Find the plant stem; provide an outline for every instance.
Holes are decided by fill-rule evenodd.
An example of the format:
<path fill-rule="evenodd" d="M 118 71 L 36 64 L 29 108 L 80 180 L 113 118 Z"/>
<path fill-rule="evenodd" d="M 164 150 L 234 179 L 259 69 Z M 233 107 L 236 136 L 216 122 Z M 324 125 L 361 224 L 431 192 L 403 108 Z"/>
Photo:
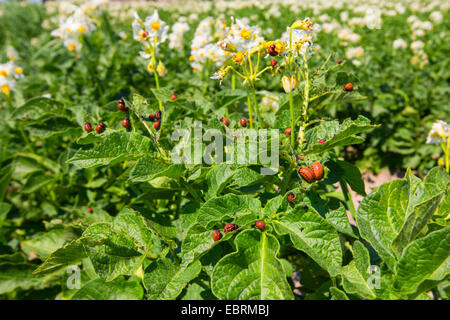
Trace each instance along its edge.
<path fill-rule="evenodd" d="M 293 101 L 292 92 L 293 91 L 289 92 L 289 96 L 290 114 L 290 118 L 291 134 L 290 139 L 292 148 L 295 148 L 295 131 L 294 114 L 294 110 Z"/>
<path fill-rule="evenodd" d="M 302 112 L 301 116 L 302 118 L 301 124 L 299 132 L 299 141 L 300 145 L 302 145 L 304 141 L 304 137 L 305 129 L 307 122 L 308 121 L 307 116 L 309 100 L 309 70 L 306 55 L 303 55 L 304 64 L 305 72 L 301 74 L 303 74 L 305 83 L 304 92 L 304 98 Z"/>
<path fill-rule="evenodd" d="M 253 100 L 255 107 L 257 115 L 258 121 L 258 126 L 259 128 L 262 127 L 262 119 L 260 115 L 259 106 L 257 102 L 255 90 L 253 82 L 251 82 L 250 85 L 251 85 L 251 89 L 253 98 Z"/>
<path fill-rule="evenodd" d="M 11 99 L 11 93 L 7 93 L 9 94 L 6 94 L 6 98 L 8 103 L 9 111 L 12 114 L 14 110 Z"/>
<path fill-rule="evenodd" d="M 449 168 L 450 170 L 450 138 L 447 138 L 447 141 L 442 144 L 442 147 L 444 152 L 444 156 L 445 168 L 447 173 L 450 173 Z"/>
<path fill-rule="evenodd" d="M 203 94 L 206 95 L 208 86 L 207 82 L 209 78 L 208 76 L 209 72 L 209 61 L 207 61 L 204 71 L 205 77 L 205 83 L 203 87 Z"/>
<path fill-rule="evenodd" d="M 250 121 L 250 128 L 253 128 L 252 114 L 252 110 L 250 94 L 248 86 L 246 86 L 247 90 L 247 98 L 248 110 Z"/>
<path fill-rule="evenodd" d="M 165 151 L 161 146 L 153 133 L 148 125 L 144 120 L 141 115 L 132 108 L 132 109 L 135 114 L 143 124 L 149 133 L 150 136 L 157 148 L 162 157 L 165 161 L 169 161 L 169 159 Z"/>
<path fill-rule="evenodd" d="M 342 180 L 339 181 L 345 200 L 346 204 L 353 218 L 355 219 L 356 213 L 356 211 L 353 204 L 352 197 L 348 189 L 346 182 Z"/>
<path fill-rule="evenodd" d="M 154 70 L 155 82 L 157 90 L 158 89 L 160 89 L 159 81 L 159 77 L 157 71 L 158 70 Z M 162 103 L 158 98 L 159 108 L 162 112 L 163 108 L 163 107 Z"/>
<path fill-rule="evenodd" d="M 27 146 L 27 147 L 31 153 L 34 153 L 34 150 L 28 138 L 23 129 L 22 123 L 19 123 L 18 126 L 19 131 L 24 141 Z"/>

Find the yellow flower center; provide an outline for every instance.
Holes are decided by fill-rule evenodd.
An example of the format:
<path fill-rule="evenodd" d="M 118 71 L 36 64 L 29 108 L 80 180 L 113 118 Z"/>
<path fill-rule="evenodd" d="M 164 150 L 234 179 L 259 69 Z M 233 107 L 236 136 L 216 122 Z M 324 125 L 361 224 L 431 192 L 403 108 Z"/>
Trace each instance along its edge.
<path fill-rule="evenodd" d="M 243 28 L 241 32 L 239 33 L 239 37 L 240 36 L 244 39 L 251 39 L 251 36 L 252 30 L 248 30 L 244 28 Z"/>
<path fill-rule="evenodd" d="M 445 140 L 445 132 L 441 129 L 443 128 L 440 128 L 438 129 L 431 134 L 432 139 L 433 138 L 437 138 L 440 139 Z"/>
<path fill-rule="evenodd" d="M 9 85 L 4 84 L 4 85 L 1 86 L 1 90 L 4 94 L 8 95 L 9 94 L 11 89 Z"/>
<path fill-rule="evenodd" d="M 15 59 L 14 56 L 10 56 L 9 59 L 11 61 L 13 61 Z"/>
<path fill-rule="evenodd" d="M 6 77 L 8 74 L 9 73 L 5 70 L 0 70 L 0 76 Z"/>
<path fill-rule="evenodd" d="M 72 43 L 68 45 L 68 50 L 70 51 L 74 51 L 76 49 L 76 45 Z"/>
<path fill-rule="evenodd" d="M 78 34 L 79 32 L 80 34 L 85 32 L 85 27 L 84 26 L 80 26 L 77 30 Z"/>
<path fill-rule="evenodd" d="M 152 30 L 159 30 L 159 29 L 161 26 L 162 25 L 158 23 L 158 20 L 157 20 L 151 24 Z"/>
<path fill-rule="evenodd" d="M 14 71 L 18 74 L 22 74 L 23 73 L 23 69 L 19 67 L 17 68 L 15 68 Z"/>
<path fill-rule="evenodd" d="M 194 61 L 195 57 L 194 59 L 194 56 L 191 55 L 189 58 L 189 61 Z"/>

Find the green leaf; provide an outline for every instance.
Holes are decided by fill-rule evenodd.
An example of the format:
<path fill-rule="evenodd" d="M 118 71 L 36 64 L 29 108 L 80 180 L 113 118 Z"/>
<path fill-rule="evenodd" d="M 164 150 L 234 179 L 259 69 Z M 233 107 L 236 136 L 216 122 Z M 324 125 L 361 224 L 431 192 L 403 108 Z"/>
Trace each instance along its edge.
<path fill-rule="evenodd" d="M 133 92 L 131 102 L 132 100 L 133 107 L 136 111 L 142 114 L 147 114 L 155 112 L 158 108 L 156 105 L 153 107 L 148 103 L 147 99 L 140 95 Z"/>
<path fill-rule="evenodd" d="M 307 131 L 305 136 L 307 140 L 307 149 L 304 154 L 312 154 L 323 153 L 335 147 L 356 144 L 364 142 L 364 139 L 356 135 L 360 133 L 369 131 L 379 126 L 370 124 L 370 120 L 360 115 L 356 120 L 347 119 L 337 128 L 335 121 L 321 123 L 320 125 Z M 325 138 L 326 142 L 319 144 L 317 137 L 317 132 L 324 132 L 324 137 L 318 139 Z"/>
<path fill-rule="evenodd" d="M 39 258 L 47 258 L 50 254 L 58 249 L 63 246 L 65 242 L 69 241 L 74 240 L 74 235 L 70 233 L 65 231 L 65 229 L 59 228 L 44 232 L 35 234 L 32 238 L 21 242 L 21 246 L 22 250 L 28 254 L 31 252 L 35 253 Z"/>
<path fill-rule="evenodd" d="M 174 91 L 169 88 L 165 87 L 166 88 L 158 88 L 160 89 L 152 88 L 151 90 L 154 95 L 158 101 L 160 101 L 164 103 L 166 102 L 170 102 L 171 100 L 171 96 L 173 92 Z"/>
<path fill-rule="evenodd" d="M 196 259 L 200 258 L 204 254 L 211 249 L 212 249 L 215 244 L 214 240 L 212 239 L 212 235 L 214 231 L 206 228 L 199 224 L 195 224 L 187 231 L 186 236 L 182 244 L 181 248 L 182 262 L 182 266 L 185 266 L 191 263 Z"/>
<path fill-rule="evenodd" d="M 42 139 L 46 139 L 51 137 L 62 136 L 78 136 L 82 131 L 81 127 L 77 126 L 71 121 L 66 118 L 60 117 L 52 117 L 54 118 L 47 119 L 39 123 L 35 124 L 29 124 L 26 128 L 31 134 L 37 137 Z"/>
<path fill-rule="evenodd" d="M 412 241 L 416 238 L 430 220 L 446 191 L 443 185 L 428 182 L 431 178 L 425 178 L 424 182 L 411 174 L 409 169 L 404 179 L 391 181 L 382 185 L 377 191 L 372 193 L 362 200 L 356 214 L 356 220 L 362 237 L 371 243 L 374 248 L 391 270 L 394 270 L 395 265 L 404 248 Z M 435 174 L 431 172 L 432 176 Z"/>
<path fill-rule="evenodd" d="M 146 226 L 156 235 L 162 240 L 167 242 L 173 240 L 177 238 L 177 228 L 175 225 L 173 220 L 164 212 L 154 212 L 144 207 L 133 206 L 133 209 L 137 211 L 141 215 L 145 218 Z"/>
<path fill-rule="evenodd" d="M 67 111 L 62 103 L 55 100 L 50 99 L 42 97 L 38 97 L 30 100 L 15 110 L 12 115 L 12 118 L 19 119 L 26 117 L 26 119 L 35 120 L 48 116 L 53 116 L 57 115 L 62 116 L 67 116 Z"/>
<path fill-rule="evenodd" d="M 296 206 L 290 213 L 282 217 L 278 220 L 274 220 L 274 226 L 277 233 L 282 234 L 289 234 L 292 242 L 297 249 L 303 251 L 323 268 L 329 272 L 331 276 L 335 276 L 340 272 L 342 263 L 342 251 L 338 233 L 334 227 L 328 222 L 313 208 L 309 208 L 306 212 L 300 206 Z"/>
<path fill-rule="evenodd" d="M 136 164 L 133 168 L 130 173 L 130 180 L 134 182 L 144 182 L 152 180 L 159 177 L 164 177 L 177 178 L 181 176 L 185 170 L 183 164 L 177 164 L 169 165 L 165 163 L 158 160 L 153 159 L 148 156 L 144 156 L 138 160 Z"/>
<path fill-rule="evenodd" d="M 96 167 L 104 165 L 112 165 L 121 161 L 139 158 L 149 151 L 150 139 L 138 133 L 128 132 L 124 132 L 111 132 L 103 136 L 100 144 L 96 144 L 94 148 L 87 150 L 79 150 L 68 162 L 76 165 L 82 168 Z"/>
<path fill-rule="evenodd" d="M 251 198 L 247 196 L 239 196 L 232 194 L 227 194 L 227 195 L 215 198 L 208 201 L 200 208 L 197 220 L 198 222 L 208 228 L 212 226 L 216 223 L 230 218 L 234 219 L 235 223 L 244 223 L 238 221 L 246 221 L 249 219 L 256 219 L 261 210 L 262 210 L 260 201 L 257 199 Z"/>
<path fill-rule="evenodd" d="M 13 172 L 14 171 L 12 166 L 3 166 L 1 170 L 0 171 L 0 201 L 3 201 L 4 197 L 5 197 L 8 186 L 11 180 L 11 179 Z"/>
<path fill-rule="evenodd" d="M 44 173 L 40 171 L 33 173 L 27 180 L 22 190 L 22 192 L 26 194 L 33 193 L 53 182 L 55 181 L 55 177 L 53 176 L 47 175 Z"/>
<path fill-rule="evenodd" d="M 440 280 L 447 276 L 450 272 L 450 227 L 446 228 L 432 232 L 426 236 L 411 243 L 404 251 L 397 265 L 396 274 L 394 281 L 394 287 L 401 293 L 413 293 L 421 283 L 426 279 L 435 280 Z"/>
<path fill-rule="evenodd" d="M 275 114 L 275 119 L 274 128 L 276 129 L 280 129 L 284 130 L 289 127 L 291 126 L 290 123 L 290 110 L 289 99 L 286 99 L 279 107 Z M 300 108 L 294 106 L 298 106 L 301 102 L 301 98 L 298 93 L 293 93 L 294 113 L 294 119 L 296 119 L 301 116 L 301 112 Z"/>
<path fill-rule="evenodd" d="M 205 277 L 199 276 L 188 284 L 183 293 L 180 300 L 218 300 L 212 293 L 210 289 L 210 282 L 209 277 Z"/>
<path fill-rule="evenodd" d="M 0 228 L 6 221 L 8 212 L 9 212 L 12 206 L 8 203 L 2 202 L 0 202 Z"/>
<path fill-rule="evenodd" d="M 165 257 L 153 262 L 145 269 L 144 280 L 144 285 L 148 293 L 147 298 L 151 300 L 172 300 L 177 298 L 189 281 L 197 277 L 201 270 L 201 265 L 199 261 L 196 261 L 183 269 Z"/>
<path fill-rule="evenodd" d="M 268 201 L 267 202 L 263 210 L 263 216 L 265 217 L 269 217 L 276 213 L 281 206 L 283 201 L 284 197 L 280 195 L 277 196 L 273 198 Z"/>
<path fill-rule="evenodd" d="M 349 222 L 345 207 L 344 209 L 342 206 L 337 209 L 326 213 L 326 221 L 327 221 L 334 226 L 336 230 L 342 233 L 352 237 L 354 238 L 358 238 L 357 236 L 354 232 L 350 223 Z"/>
<path fill-rule="evenodd" d="M 368 98 L 367 97 L 362 95 L 362 94 L 357 91 L 347 92 L 342 90 L 342 91 L 337 92 L 333 92 L 329 94 L 323 96 L 315 100 L 311 103 L 311 108 L 318 108 L 316 109 L 322 108 L 326 105 L 333 103 L 333 104 L 338 103 L 345 103 L 364 100 Z"/>
<path fill-rule="evenodd" d="M 370 259 L 369 252 L 361 242 L 355 241 L 353 244 L 353 255 L 354 259 L 347 265 L 342 268 L 342 285 L 347 293 L 356 294 L 364 299 L 374 299 L 378 296 L 373 285 L 368 280 L 371 274 L 369 267 L 370 267 Z"/>
<path fill-rule="evenodd" d="M 208 200 L 220 194 L 228 183 L 230 182 L 235 172 L 236 171 L 232 170 L 230 165 L 225 164 L 221 164 L 214 167 L 207 173 L 206 179 L 208 187 L 208 190 L 206 194 L 206 199 Z"/>
<path fill-rule="evenodd" d="M 331 300 L 349 300 L 349 299 L 345 293 L 341 290 L 335 287 L 331 287 L 330 290 L 331 296 Z"/>
<path fill-rule="evenodd" d="M 0 263 L 0 295 L 6 293 L 7 293 L 19 288 L 23 290 L 27 290 L 31 288 L 42 288 L 46 283 L 45 279 L 37 276 L 32 273 L 34 266 L 30 264 L 24 263 L 13 263 L 8 262 L 4 263 Z"/>
<path fill-rule="evenodd" d="M 276 238 L 272 235 L 265 232 L 250 229 L 242 232 L 237 235 L 235 241 L 237 251 L 226 256 L 219 261 L 215 266 L 211 280 L 212 291 L 219 299 L 260 300 L 280 300 L 293 299 L 292 291 L 286 279 L 286 275 L 284 271 L 283 265 L 277 257 L 279 252 L 280 246 Z"/>
<path fill-rule="evenodd" d="M 146 256 L 156 257 L 155 253 L 151 252 L 155 238 L 145 224 L 143 217 L 129 209 L 125 209 L 117 216 L 112 224 L 108 223 L 100 223 L 92 225 L 86 229 L 81 240 L 92 263 L 97 274 L 106 280 L 111 280 L 121 275 L 131 275 L 140 267 L 143 261 Z"/>
<path fill-rule="evenodd" d="M 220 242 L 215 242 L 212 237 L 215 230 L 207 229 L 203 225 L 199 224 L 195 224 L 189 228 L 183 241 L 181 248 L 182 262 L 181 264 L 182 268 L 190 264 L 194 261 L 199 259 L 208 252 L 221 242 L 225 241 L 231 238 L 234 235 L 231 233 L 226 233 L 223 237 Z"/>
<path fill-rule="evenodd" d="M 232 179 L 231 185 L 241 187 L 243 187 L 256 184 L 256 183 L 260 183 L 263 179 L 267 177 L 252 169 L 248 167 L 243 167 L 243 168 L 236 169 Z"/>
<path fill-rule="evenodd" d="M 86 253 L 82 244 L 81 239 L 76 239 L 78 240 L 74 240 L 53 252 L 48 257 L 33 273 L 34 273 L 40 276 L 58 271 L 62 269 L 71 265 L 75 265 L 80 263 L 83 259 L 87 257 Z"/>
<path fill-rule="evenodd" d="M 91 132 L 79 137 L 76 141 L 76 143 L 81 145 L 92 144 L 101 142 L 102 138 L 100 134 L 99 136 L 96 132 L 93 131 Z"/>
<path fill-rule="evenodd" d="M 345 161 L 337 160 L 335 162 L 343 171 L 342 179 L 350 186 L 352 190 L 356 192 L 358 194 L 364 196 L 366 196 L 364 181 L 362 180 L 362 176 L 360 170 L 355 166 Z"/>
<path fill-rule="evenodd" d="M 71 300 L 141 300 L 144 293 L 143 289 L 139 282 L 135 279 L 125 280 L 124 277 L 120 277 L 108 282 L 100 278 L 89 281 L 72 296 Z"/>

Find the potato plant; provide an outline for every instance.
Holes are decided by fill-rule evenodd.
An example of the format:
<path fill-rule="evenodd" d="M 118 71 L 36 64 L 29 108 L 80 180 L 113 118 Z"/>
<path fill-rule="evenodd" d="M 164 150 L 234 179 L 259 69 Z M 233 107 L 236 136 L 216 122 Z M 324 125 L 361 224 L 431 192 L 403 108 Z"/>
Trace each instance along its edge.
<path fill-rule="evenodd" d="M 379 101 L 361 79 L 372 69 L 353 70 L 335 50 L 317 49 L 322 37 L 314 26 L 314 15 L 282 21 L 283 28 L 266 17 L 263 10 L 252 8 L 258 19 L 278 30 L 275 36 L 262 37 L 260 29 L 240 18 L 204 18 L 193 35 L 191 47 L 168 35 L 167 10 L 138 11 L 116 27 L 114 12 L 97 8 L 99 2 L 80 13 L 67 13 L 52 33 L 32 28 L 43 45 L 19 68 L 20 57 L 2 80 L 0 139 L 0 298 L 16 299 L 251 300 L 336 299 L 447 299 L 450 243 L 448 220 L 450 209 L 449 140 L 444 121 L 428 135 L 443 145 L 445 164 L 417 175 L 409 167 L 401 179 L 388 181 L 367 195 L 361 171 L 343 151 L 365 145 L 371 134 L 389 129 L 383 121 L 373 121 L 367 112 L 354 112 L 353 107 Z M 23 23 L 27 26 L 42 25 L 42 7 L 29 5 L 34 18 Z M 22 7 L 11 5 L 3 7 L 18 17 L 25 15 Z M 174 34 L 183 36 L 190 25 L 180 20 Z M 364 197 L 356 209 L 350 191 Z M 211 35 L 211 44 L 195 46 Z M 383 142 L 372 140 L 372 151 Z M 279 104 L 275 109 L 268 95 Z"/>

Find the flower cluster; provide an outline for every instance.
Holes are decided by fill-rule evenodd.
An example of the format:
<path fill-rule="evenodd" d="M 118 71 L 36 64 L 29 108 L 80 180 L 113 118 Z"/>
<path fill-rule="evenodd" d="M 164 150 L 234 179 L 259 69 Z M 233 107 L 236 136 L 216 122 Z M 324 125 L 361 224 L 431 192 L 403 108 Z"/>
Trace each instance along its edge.
<path fill-rule="evenodd" d="M 438 119 L 432 126 L 432 128 L 429 133 L 427 137 L 426 143 L 431 144 L 440 145 L 444 154 L 443 159 L 441 157 L 438 161 L 438 164 L 445 166 L 447 172 L 450 172 L 450 125 L 444 121 Z"/>
<path fill-rule="evenodd" d="M 411 32 L 411 36 L 413 40 L 418 38 L 420 37 L 424 37 L 427 31 L 432 31 L 434 27 L 432 23 L 429 21 L 421 21 L 417 16 L 411 15 L 413 16 L 408 17 L 407 22 L 410 23 Z"/>
<path fill-rule="evenodd" d="M 142 51 L 140 51 L 140 56 L 146 59 L 151 59 L 147 67 L 149 72 L 154 72 L 156 67 L 158 74 L 164 75 L 165 69 L 161 61 L 157 64 L 156 61 L 156 56 L 158 52 L 158 48 L 159 44 L 167 40 L 168 36 L 168 26 L 164 21 L 160 19 L 157 10 L 155 10 L 152 16 L 148 16 L 143 21 L 135 11 L 134 14 L 134 19 L 132 23 L 133 35 L 134 39 L 142 44 Z"/>
<path fill-rule="evenodd" d="M 407 48 L 407 44 L 406 41 L 401 38 L 399 38 L 393 41 L 393 48 L 396 49 L 403 48 L 403 49 Z"/>
<path fill-rule="evenodd" d="M 418 65 L 421 69 L 427 62 L 428 64 L 428 55 L 425 53 L 424 48 L 425 44 L 422 40 L 419 40 L 415 41 L 410 44 L 410 48 L 413 52 L 413 56 L 411 59 L 411 63 L 414 65 Z"/>
<path fill-rule="evenodd" d="M 429 144 L 436 144 L 438 145 L 446 142 L 446 140 L 450 138 L 450 125 L 445 122 L 441 120 L 437 120 L 432 126 L 432 128 L 429 133 L 427 139 L 426 143 Z"/>
<path fill-rule="evenodd" d="M 197 27 L 191 46 L 191 55 L 189 59 L 194 72 L 202 70 L 207 64 L 211 64 L 217 67 L 221 66 L 226 59 L 225 53 L 216 43 L 218 39 L 222 39 L 226 35 L 227 26 L 219 19 L 215 20 L 211 17 L 207 17 L 201 21 Z"/>
<path fill-rule="evenodd" d="M 349 42 L 354 43 L 360 41 L 361 37 L 360 35 L 352 31 L 352 30 L 348 28 L 344 28 L 337 31 L 338 37 L 343 43 L 344 44 L 348 43 Z"/>
<path fill-rule="evenodd" d="M 169 36 L 169 48 L 174 49 L 182 49 L 183 45 L 183 36 L 185 32 L 189 30 L 189 25 L 185 22 L 186 18 L 184 17 L 180 17 L 179 21 L 178 21 L 171 27 L 172 31 Z"/>
<path fill-rule="evenodd" d="M 10 46 L 9 45 L 6 49 L 6 54 L 7 58 L 9 61 L 13 61 L 17 59 L 18 58 L 18 54 L 14 47 Z"/>
<path fill-rule="evenodd" d="M 352 47 L 347 49 L 346 52 L 346 58 L 352 61 L 353 64 L 358 67 L 359 66 L 361 65 L 361 61 L 360 58 L 363 57 L 364 53 L 364 50 L 362 46 L 357 46 L 359 47 Z"/>
<path fill-rule="evenodd" d="M 59 39 L 62 39 L 66 48 L 70 51 L 79 51 L 81 48 L 81 36 L 91 32 L 96 28 L 93 21 L 89 15 L 102 4 L 106 4 L 106 1 L 94 0 L 96 1 L 91 1 L 84 4 L 79 7 L 72 5 L 65 9 L 64 13 L 61 17 L 61 20 L 58 28 L 52 31 L 51 35 Z"/>
<path fill-rule="evenodd" d="M 299 20 L 295 22 L 287 29 L 289 33 L 289 37 L 286 43 L 287 50 L 295 54 L 299 53 L 302 55 L 306 54 L 307 50 L 313 46 L 312 38 L 313 36 L 313 23 L 308 17 L 303 20 Z"/>
<path fill-rule="evenodd" d="M 229 29 L 226 37 L 217 44 L 226 52 L 233 53 L 237 57 L 247 54 L 257 47 L 263 39 L 260 35 L 260 30 L 256 27 L 252 27 L 247 24 L 241 19 L 235 19 L 232 16 L 232 23 Z M 238 59 L 234 58 L 238 63 L 243 62 Z"/>
<path fill-rule="evenodd" d="M 0 89 L 3 94 L 8 95 L 10 94 L 10 91 L 14 89 L 17 80 L 23 78 L 23 68 L 19 67 L 11 60 L 4 64 L 0 64 Z"/>

